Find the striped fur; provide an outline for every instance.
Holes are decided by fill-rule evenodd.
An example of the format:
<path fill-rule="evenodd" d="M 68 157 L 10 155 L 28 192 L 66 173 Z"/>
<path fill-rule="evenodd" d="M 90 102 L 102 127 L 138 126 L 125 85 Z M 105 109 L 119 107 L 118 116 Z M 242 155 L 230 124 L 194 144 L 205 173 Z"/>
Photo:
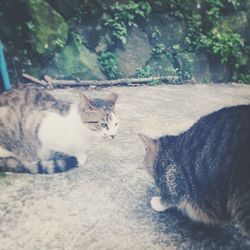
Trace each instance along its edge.
<path fill-rule="evenodd" d="M 24 88 L 22 89 L 15 89 L 0 96 L 0 170 L 5 171 L 23 173 L 33 173 L 48 174 L 66 171 L 79 165 L 83 165 L 87 157 L 87 152 L 94 141 L 101 137 L 114 136 L 118 128 L 118 122 L 114 111 L 114 107 L 117 99 L 117 95 L 113 93 L 106 99 L 89 99 L 80 91 L 80 100 L 73 103 L 66 102 L 57 99 L 47 91 L 43 89 L 33 88 Z"/>
<path fill-rule="evenodd" d="M 24 162 L 19 161 L 16 157 L 10 156 L 8 157 L 4 157 L 0 158 L 0 170 L 6 172 L 18 173 L 39 174 L 46 174 L 59 173 L 67 171 L 73 168 L 77 167 L 77 158 L 73 156 L 67 156 L 59 158 L 53 158 L 55 159 L 44 161 L 46 160 L 42 160 L 31 162 Z"/>
<path fill-rule="evenodd" d="M 241 105 L 221 109 L 218 111 L 203 117 L 198 121 L 189 129 L 183 133 L 177 136 L 164 136 L 155 140 L 145 136 L 141 135 L 146 146 L 146 154 L 145 159 L 147 168 L 154 179 L 156 184 L 160 191 L 160 198 L 152 198 L 152 207 L 159 211 L 164 210 L 171 206 L 176 206 L 185 213 L 193 220 L 199 221 L 209 224 L 214 224 L 221 223 L 233 220 L 239 223 L 246 231 L 250 232 L 250 105 Z"/>

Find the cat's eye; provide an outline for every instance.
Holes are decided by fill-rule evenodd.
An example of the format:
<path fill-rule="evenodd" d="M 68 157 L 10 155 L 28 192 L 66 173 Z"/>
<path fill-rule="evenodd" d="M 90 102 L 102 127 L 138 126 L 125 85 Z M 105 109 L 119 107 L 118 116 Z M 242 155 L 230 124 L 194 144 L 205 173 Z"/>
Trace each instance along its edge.
<path fill-rule="evenodd" d="M 101 123 L 101 126 L 105 128 L 107 127 L 107 123 Z"/>
<path fill-rule="evenodd" d="M 115 126 L 118 126 L 118 123 L 116 123 Z"/>

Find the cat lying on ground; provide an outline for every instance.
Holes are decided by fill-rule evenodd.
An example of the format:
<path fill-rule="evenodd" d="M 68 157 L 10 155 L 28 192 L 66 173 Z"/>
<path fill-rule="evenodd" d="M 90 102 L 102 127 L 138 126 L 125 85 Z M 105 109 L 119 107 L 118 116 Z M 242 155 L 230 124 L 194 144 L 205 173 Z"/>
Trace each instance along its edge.
<path fill-rule="evenodd" d="M 160 212 L 174 206 L 180 209 L 193 220 L 210 224 L 222 223 L 231 219 L 235 221 L 249 233 L 250 231 L 250 105 L 242 105 L 225 108 L 203 117 L 194 124 L 191 128 L 177 136 L 164 136 L 157 139 L 153 139 L 143 135 L 139 135 L 145 145 L 146 150 L 145 161 L 146 167 L 150 174 L 154 178 L 156 186 L 159 188 L 160 196 L 151 198 L 151 205 L 153 209 Z"/>
<path fill-rule="evenodd" d="M 83 165 L 87 156 L 86 154 L 93 142 L 102 137 L 114 137 L 118 128 L 118 120 L 115 114 L 114 108 L 118 96 L 114 93 L 110 94 L 107 99 L 88 99 L 80 90 L 80 100 L 74 103 L 69 103 L 64 101 L 58 100 L 46 91 L 42 89 L 32 88 L 24 88 L 5 93 L 0 98 L 0 170 L 5 171 L 27 173 L 41 173 L 45 174 L 65 171 L 78 165 Z"/>

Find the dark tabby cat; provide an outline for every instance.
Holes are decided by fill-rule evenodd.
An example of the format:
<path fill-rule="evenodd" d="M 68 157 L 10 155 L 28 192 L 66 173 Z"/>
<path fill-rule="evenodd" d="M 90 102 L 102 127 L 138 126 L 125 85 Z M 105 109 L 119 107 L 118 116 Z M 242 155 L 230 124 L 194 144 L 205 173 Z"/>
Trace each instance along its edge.
<path fill-rule="evenodd" d="M 80 99 L 74 103 L 70 103 L 58 100 L 46 91 L 42 89 L 32 88 L 25 88 L 11 91 L 0 96 L 0 170 L 5 171 L 27 173 L 41 173 L 45 174 L 65 171 L 78 165 L 83 165 L 86 159 L 86 153 L 96 139 L 109 136 L 114 137 L 118 128 L 118 122 L 114 111 L 114 107 L 118 96 L 114 92 L 106 99 L 89 99 L 80 91 Z"/>
<path fill-rule="evenodd" d="M 209 224 L 215 224 L 225 222 L 231 219 L 239 223 L 241 227 L 250 233 L 250 105 L 243 105 L 225 108 L 203 117 L 194 124 L 191 128 L 177 136 L 164 136 L 157 139 L 152 139 L 143 135 L 139 135 L 145 144 L 146 150 L 145 163 L 149 172 L 153 177 L 160 192 L 160 197 L 153 197 L 151 201 L 152 208 L 157 211 L 164 211 L 171 206 L 175 206 L 188 215 L 191 219 Z"/>

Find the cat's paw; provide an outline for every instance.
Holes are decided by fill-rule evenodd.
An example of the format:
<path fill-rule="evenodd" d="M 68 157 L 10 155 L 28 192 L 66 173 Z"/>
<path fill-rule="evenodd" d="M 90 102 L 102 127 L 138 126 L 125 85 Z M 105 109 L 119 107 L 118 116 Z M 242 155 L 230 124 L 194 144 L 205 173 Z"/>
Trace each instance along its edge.
<path fill-rule="evenodd" d="M 150 202 L 152 209 L 158 212 L 165 212 L 163 211 L 167 210 L 168 206 L 167 205 L 162 203 L 161 198 L 162 197 L 155 196 L 154 198 L 153 196 Z"/>
<path fill-rule="evenodd" d="M 79 166 L 83 166 L 87 159 L 87 156 L 84 154 L 81 155 L 77 157 L 78 164 Z"/>

